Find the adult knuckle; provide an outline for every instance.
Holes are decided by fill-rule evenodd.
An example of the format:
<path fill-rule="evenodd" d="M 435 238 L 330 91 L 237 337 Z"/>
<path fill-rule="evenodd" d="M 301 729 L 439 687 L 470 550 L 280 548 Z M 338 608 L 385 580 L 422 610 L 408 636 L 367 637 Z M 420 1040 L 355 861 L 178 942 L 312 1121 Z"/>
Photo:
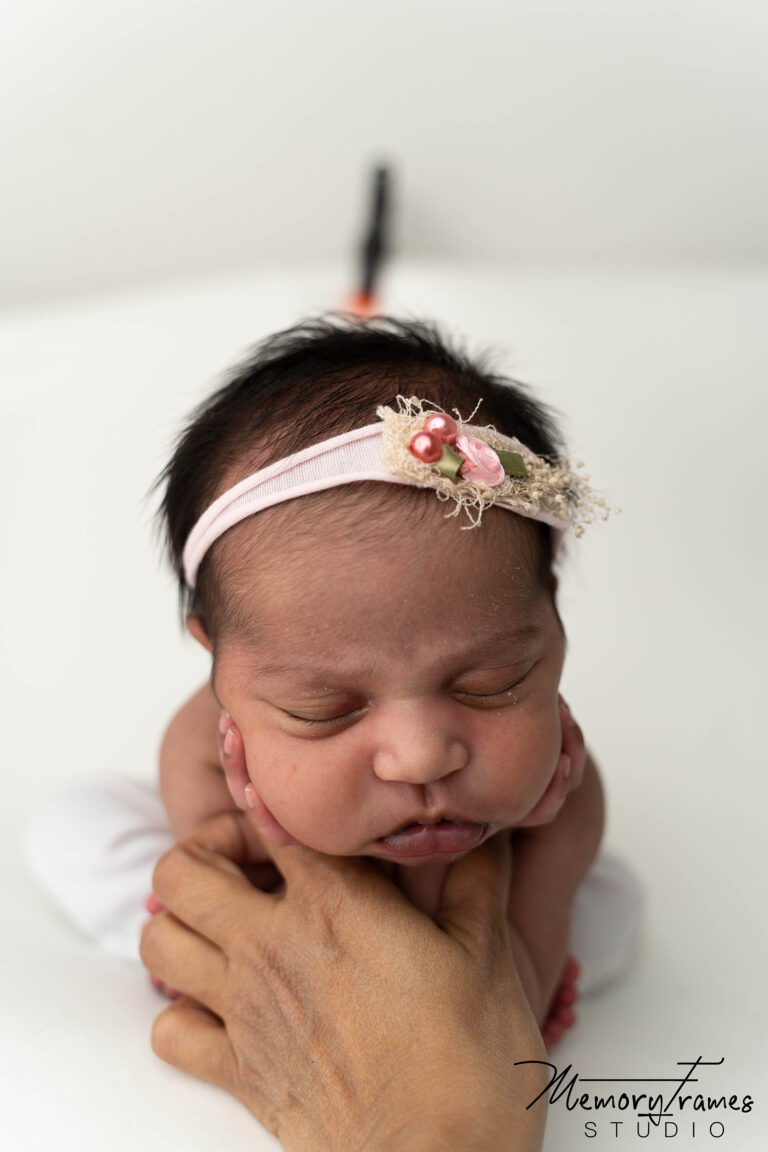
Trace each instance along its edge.
<path fill-rule="evenodd" d="M 307 971 L 316 970 L 318 963 L 323 964 L 323 958 L 318 956 L 313 940 L 312 948 L 295 940 L 289 944 L 285 941 L 262 941 L 249 962 L 249 970 L 243 974 L 250 987 L 254 968 L 258 970 L 258 979 L 261 995 L 253 998 L 246 1004 L 240 1004 L 240 1010 L 246 1007 L 249 1012 L 251 1025 L 261 1025 L 265 1012 L 267 1017 L 277 1016 L 289 1022 L 296 1035 L 305 1035 L 308 1030 L 308 1021 L 313 1015 L 312 1007 L 306 995 Z"/>
<path fill-rule="evenodd" d="M 336 954 L 339 950 L 337 909 L 334 902 L 324 901 L 313 908 L 313 941 L 324 954 Z"/>
<path fill-rule="evenodd" d="M 288 974 L 288 966 L 285 945 L 276 941 L 261 940 L 254 943 L 253 954 L 256 959 L 259 969 L 266 981 L 271 987 L 276 988 L 289 983 Z"/>
<path fill-rule="evenodd" d="M 226 951 L 228 960 L 234 964 L 245 968 L 252 967 L 256 970 L 261 962 L 263 950 L 268 946 L 265 937 L 264 927 L 260 921 L 246 915 L 241 918 L 237 925 L 233 925 L 231 934 L 227 941 Z"/>

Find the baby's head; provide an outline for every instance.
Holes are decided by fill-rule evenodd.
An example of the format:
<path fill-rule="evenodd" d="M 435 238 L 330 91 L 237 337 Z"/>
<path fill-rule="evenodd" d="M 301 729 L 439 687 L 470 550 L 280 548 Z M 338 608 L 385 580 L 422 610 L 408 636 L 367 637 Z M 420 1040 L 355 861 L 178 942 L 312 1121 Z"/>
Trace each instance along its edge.
<path fill-rule="evenodd" d="M 161 478 L 166 485 L 161 513 L 189 630 L 212 653 L 212 688 L 243 734 L 247 771 L 229 773 L 234 800 L 252 807 L 257 823 L 272 840 L 295 840 L 330 854 L 369 855 L 411 864 L 458 855 L 500 829 L 546 814 L 547 796 L 562 745 L 557 693 L 566 645 L 555 602 L 553 530 L 546 524 L 491 505 L 476 528 L 469 528 L 433 490 L 370 480 L 350 482 L 290 499 L 246 517 L 222 533 L 204 554 L 191 591 L 184 580 L 183 551 L 190 533 L 212 501 L 255 472 L 330 438 L 374 423 L 379 405 L 395 408 L 398 395 L 413 396 L 467 419 L 479 404 L 476 422 L 518 439 L 537 456 L 558 459 L 561 445 L 550 414 L 521 388 L 450 348 L 432 325 L 381 318 L 366 323 L 335 317 L 308 322 L 265 340 L 220 390 L 196 411 Z"/>

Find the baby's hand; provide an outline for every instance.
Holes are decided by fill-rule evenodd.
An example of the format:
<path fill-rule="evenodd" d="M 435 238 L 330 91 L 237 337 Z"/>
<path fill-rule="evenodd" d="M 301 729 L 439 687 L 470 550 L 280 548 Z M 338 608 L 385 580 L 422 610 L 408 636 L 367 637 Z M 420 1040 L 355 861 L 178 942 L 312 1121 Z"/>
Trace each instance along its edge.
<path fill-rule="evenodd" d="M 240 808 L 248 811 L 250 822 L 261 838 L 277 846 L 281 846 L 299 843 L 277 820 L 262 800 L 250 778 L 247 767 L 244 743 L 240 730 L 227 712 L 222 712 L 219 725 L 219 757 L 232 794 Z M 265 853 L 265 860 L 272 866 L 270 857 Z M 257 886 L 263 886 L 256 880 Z"/>
<path fill-rule="evenodd" d="M 568 792 L 573 791 L 581 785 L 587 756 L 583 733 L 573 717 L 569 707 L 563 698 L 559 695 L 562 735 L 561 758 L 566 755 L 570 761 L 570 773 L 567 777 Z"/>
<path fill-rule="evenodd" d="M 253 885 L 266 891 L 272 891 L 283 882 L 269 854 L 258 841 L 263 839 L 278 843 L 298 843 L 285 833 L 277 839 L 272 833 L 273 817 L 269 816 L 269 822 L 263 819 L 265 809 L 248 776 L 243 738 L 241 732 L 229 713 L 222 711 L 218 728 L 219 733 L 218 746 L 220 763 L 228 779 L 240 780 L 233 794 L 243 797 L 238 801 L 238 806 L 248 811 L 253 833 L 251 848 L 251 862 L 243 868 Z M 242 780 L 248 781 L 243 787 Z"/>
<path fill-rule="evenodd" d="M 223 772 L 215 782 L 215 789 L 209 789 L 205 797 L 206 805 L 199 811 L 200 806 L 188 805 L 182 814 L 185 820 L 180 824 L 177 818 L 177 838 L 182 840 L 189 830 L 187 824 L 194 828 L 216 811 L 232 807 L 233 801 L 225 781 L 227 768 L 245 773 L 245 753 L 241 732 L 227 712 L 221 712 L 218 719 L 218 762 Z M 204 757 L 204 762 L 214 771 L 214 729 L 215 714 L 210 716 L 211 693 L 207 688 L 202 690 L 185 706 L 187 713 L 191 712 L 196 724 L 191 726 L 186 715 L 178 714 L 172 734 L 174 756 L 171 767 L 182 764 L 182 752 L 186 761 L 190 754 Z M 267 851 L 262 848 L 255 834 L 252 849 L 252 862 L 242 868 L 252 884 L 266 891 L 273 891 L 282 881 Z M 162 993 L 173 1000 L 181 994 L 154 975 L 150 975 L 151 982 Z M 151 916 L 163 911 L 163 907 L 151 893 L 144 904 Z M 168 785 L 182 779 L 181 773 L 176 773 L 174 780 L 166 776 L 166 794 L 169 790 Z M 211 811 L 205 811 L 208 801 Z M 185 723 L 179 723 L 179 715 Z"/>
<path fill-rule="evenodd" d="M 555 819 L 563 805 L 569 793 L 579 787 L 582 781 L 586 759 L 586 750 L 582 731 L 573 718 L 566 702 L 560 695 L 561 739 L 561 751 L 555 771 L 544 794 L 529 814 L 515 826 L 519 828 L 532 827 L 549 823 Z"/>

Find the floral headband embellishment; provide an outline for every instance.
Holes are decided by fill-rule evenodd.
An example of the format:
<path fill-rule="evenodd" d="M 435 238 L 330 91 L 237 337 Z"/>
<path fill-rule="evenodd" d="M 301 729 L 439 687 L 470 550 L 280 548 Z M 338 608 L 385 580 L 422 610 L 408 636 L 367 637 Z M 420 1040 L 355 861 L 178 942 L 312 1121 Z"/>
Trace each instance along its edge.
<path fill-rule="evenodd" d="M 463 507 L 471 523 L 467 527 L 479 526 L 484 509 L 495 503 L 561 530 L 571 527 L 578 538 L 598 512 L 605 521 L 613 510 L 588 484 L 588 477 L 564 460 L 551 461 L 536 455 L 520 441 L 497 432 L 493 426 L 479 427 L 463 421 L 457 410 L 455 419 L 427 401 L 397 396 L 398 409 L 380 406 L 376 413 L 383 422 L 381 454 L 383 462 L 392 473 L 413 484 L 434 489 L 439 499 L 455 501 L 456 507 L 448 516 L 457 515 Z"/>
<path fill-rule="evenodd" d="M 409 452 L 426 463 L 435 464 L 440 473 L 456 483 L 460 478 L 495 487 L 502 483 L 505 475 L 526 479 L 528 474 L 523 457 L 518 453 L 493 448 L 483 440 L 459 434 L 456 420 L 446 413 L 434 412 L 426 418 L 423 430 L 414 434 L 409 443 Z"/>
<path fill-rule="evenodd" d="M 611 511 L 604 499 L 590 488 L 585 477 L 564 460 L 540 457 L 515 438 L 503 435 L 491 426 L 480 427 L 464 421 L 456 409 L 456 419 L 428 401 L 397 396 L 397 410 L 380 406 L 376 412 L 380 422 L 359 427 L 313 444 L 261 468 L 226 490 L 204 510 L 188 535 L 182 554 L 183 581 L 193 590 L 200 565 L 213 543 L 238 522 L 277 504 L 344 484 L 374 481 L 434 489 L 439 499 L 455 501 L 452 517 L 464 509 L 473 528 L 480 524 L 483 511 L 491 504 L 547 524 L 559 532 L 571 527 L 579 537 L 599 510 L 605 520 Z"/>

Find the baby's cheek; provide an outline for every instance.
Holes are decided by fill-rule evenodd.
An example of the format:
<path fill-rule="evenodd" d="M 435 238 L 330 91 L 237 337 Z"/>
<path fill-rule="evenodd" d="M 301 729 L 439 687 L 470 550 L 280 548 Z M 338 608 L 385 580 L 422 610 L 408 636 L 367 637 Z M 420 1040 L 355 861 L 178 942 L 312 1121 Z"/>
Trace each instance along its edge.
<path fill-rule="evenodd" d="M 310 763 L 298 761 L 295 755 L 288 757 L 278 755 L 276 751 L 269 755 L 264 747 L 248 764 L 250 779 L 264 804 L 286 832 L 306 846 L 330 854 L 343 852 L 353 824 L 345 808 L 346 792 L 339 782 L 332 788 L 326 774 Z"/>
<path fill-rule="evenodd" d="M 519 819 L 528 813 L 533 803 L 539 799 L 549 784 L 556 770 L 561 750 L 561 736 L 559 714 L 555 705 L 552 715 L 535 715 L 530 724 L 520 725 L 510 733 L 506 746 L 506 755 L 502 761 L 505 765 L 504 772 L 505 789 Z"/>

